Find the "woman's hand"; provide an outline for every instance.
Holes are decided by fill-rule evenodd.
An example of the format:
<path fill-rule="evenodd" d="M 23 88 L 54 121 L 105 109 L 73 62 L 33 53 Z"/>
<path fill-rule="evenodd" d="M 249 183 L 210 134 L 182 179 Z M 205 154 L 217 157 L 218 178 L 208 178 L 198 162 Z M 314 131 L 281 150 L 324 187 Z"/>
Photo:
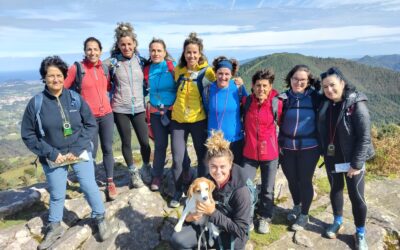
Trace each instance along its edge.
<path fill-rule="evenodd" d="M 197 212 L 202 213 L 207 215 L 211 215 L 215 210 L 216 209 L 215 205 L 215 201 L 213 200 L 212 200 L 208 203 L 197 202 L 196 208 L 197 210 Z"/>
<path fill-rule="evenodd" d="M 78 159 L 78 157 L 77 157 L 71 153 L 69 153 L 65 155 L 66 160 L 70 161 L 74 161 Z"/>
<path fill-rule="evenodd" d="M 202 218 L 202 214 L 200 213 L 191 213 L 189 214 L 188 214 L 185 220 L 187 222 L 191 222 L 200 220 Z"/>
<path fill-rule="evenodd" d="M 65 161 L 65 156 L 60 153 L 57 155 L 56 161 L 55 159 L 55 163 L 59 164 Z"/>
<path fill-rule="evenodd" d="M 242 78 L 240 77 L 237 77 L 233 78 L 233 79 L 237 87 L 239 87 L 244 84 L 244 82 Z"/>
<path fill-rule="evenodd" d="M 347 173 L 347 177 L 351 178 L 356 175 L 359 175 L 361 172 L 361 170 L 352 168 L 351 166 L 349 170 Z"/>

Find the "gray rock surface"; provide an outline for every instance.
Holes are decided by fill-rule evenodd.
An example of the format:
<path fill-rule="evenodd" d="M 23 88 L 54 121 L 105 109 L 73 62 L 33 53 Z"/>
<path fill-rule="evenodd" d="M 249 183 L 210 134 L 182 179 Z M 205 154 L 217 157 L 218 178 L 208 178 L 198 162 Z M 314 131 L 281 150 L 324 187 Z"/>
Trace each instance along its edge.
<path fill-rule="evenodd" d="M 170 209 L 167 205 L 168 198 L 174 194 L 174 187 L 169 169 L 165 169 L 165 176 L 161 191 L 162 195 L 158 192 L 152 192 L 146 187 L 138 189 L 129 189 L 129 175 L 126 168 L 115 168 L 115 180 L 119 194 L 116 200 L 106 202 L 107 217 L 112 230 L 112 236 L 104 242 L 99 242 L 97 229 L 90 218 L 90 208 L 82 195 L 73 195 L 66 200 L 63 226 L 67 229 L 66 233 L 53 245 L 51 249 L 85 249 L 94 250 L 105 249 L 109 250 L 120 249 L 170 249 L 168 242 L 173 232 L 173 228 L 182 209 Z M 333 217 L 330 205 L 329 196 L 317 190 L 318 194 L 310 209 L 316 211 L 310 218 L 310 222 L 303 231 L 295 233 L 287 230 L 279 239 L 267 246 L 261 246 L 252 241 L 248 242 L 246 249 L 352 249 L 354 242 L 353 238 L 354 228 L 350 202 L 345 193 L 344 222 L 345 230 L 338 238 L 333 240 L 323 237 L 324 230 Z M 370 249 L 385 249 L 385 237 L 388 232 L 399 235 L 400 217 L 398 213 L 400 209 L 400 180 L 383 180 L 368 181 L 365 190 L 368 208 L 367 231 L 367 239 Z M 25 223 L 8 228 L 0 230 L 0 249 L 36 249 L 42 239 L 48 213 L 44 210 L 36 214 Z M 19 190 L 11 190 L 6 194 L 0 193 L 1 207 L 12 207 L 17 199 L 9 199 L 11 194 L 18 194 L 20 201 L 16 209 L 9 209 L 6 216 L 21 210 L 25 210 L 34 204 L 40 204 L 46 207 L 49 196 L 43 184 Z M 275 194 L 279 201 L 276 215 L 280 214 L 284 216 L 293 205 L 288 190 L 286 181 L 280 169 L 277 177 Z M 103 184 L 104 173 L 100 165 L 95 174 L 103 192 L 105 188 Z M 317 169 L 315 178 L 326 178 L 323 169 Z M 76 181 L 71 173 L 69 179 L 73 190 Z M 399 244 L 398 239 L 391 239 L 393 245 Z"/>

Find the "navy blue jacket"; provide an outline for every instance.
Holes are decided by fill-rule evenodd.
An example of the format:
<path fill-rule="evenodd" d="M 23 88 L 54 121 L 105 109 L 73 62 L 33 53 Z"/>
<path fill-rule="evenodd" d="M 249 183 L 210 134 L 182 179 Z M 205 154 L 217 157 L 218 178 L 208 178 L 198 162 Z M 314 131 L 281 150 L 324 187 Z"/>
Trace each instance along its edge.
<path fill-rule="evenodd" d="M 79 111 L 71 100 L 71 96 L 68 89 L 63 89 L 62 94 L 58 97 L 66 115 L 69 119 L 72 128 L 73 134 L 64 138 L 63 129 L 63 121 L 56 97 L 51 94 L 46 87 L 43 91 L 43 100 L 40 113 L 43 129 L 46 135 L 41 138 L 35 116 L 35 102 L 33 97 L 29 102 L 24 113 L 21 126 L 21 136 L 24 143 L 34 154 L 38 155 L 41 163 L 46 163 L 46 158 L 52 161 L 56 160 L 59 153 L 64 154 L 71 153 L 77 157 L 85 150 L 91 151 L 91 141 L 96 131 L 96 121 L 90 110 L 86 102 L 79 96 L 81 104 Z"/>
<path fill-rule="evenodd" d="M 321 97 L 320 93 L 316 93 L 314 89 L 309 88 L 302 94 L 295 94 L 290 90 L 286 91 L 278 96 L 283 102 L 283 114 L 281 120 L 279 134 L 279 147 L 292 150 L 298 150 L 317 147 L 318 145 L 317 118 L 316 109 L 318 108 Z M 312 95 L 315 95 L 314 101 Z"/>

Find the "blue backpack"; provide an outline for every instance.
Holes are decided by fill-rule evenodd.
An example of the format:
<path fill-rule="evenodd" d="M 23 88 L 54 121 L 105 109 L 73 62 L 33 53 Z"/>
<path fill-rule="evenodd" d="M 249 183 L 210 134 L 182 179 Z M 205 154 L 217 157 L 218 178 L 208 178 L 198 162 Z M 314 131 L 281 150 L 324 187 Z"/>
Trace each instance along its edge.
<path fill-rule="evenodd" d="M 45 135 L 45 133 L 42 126 L 42 120 L 41 122 L 40 112 L 43 101 L 43 94 L 42 92 L 37 94 L 34 97 L 34 101 L 35 113 L 36 121 L 38 125 L 38 129 L 39 131 L 40 137 L 44 137 Z M 80 109 L 81 105 L 80 95 L 76 92 L 72 90 L 68 90 L 71 96 L 71 106 L 76 106 L 78 110 Z"/>

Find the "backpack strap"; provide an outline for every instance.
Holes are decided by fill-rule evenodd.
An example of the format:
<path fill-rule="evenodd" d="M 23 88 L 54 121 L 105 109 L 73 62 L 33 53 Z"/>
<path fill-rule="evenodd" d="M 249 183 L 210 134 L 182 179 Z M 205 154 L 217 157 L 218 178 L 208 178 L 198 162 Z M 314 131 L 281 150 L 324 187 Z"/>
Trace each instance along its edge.
<path fill-rule="evenodd" d="M 80 95 L 76 92 L 72 90 L 69 90 L 71 98 L 71 106 L 76 107 L 79 111 L 81 107 L 81 102 Z"/>
<path fill-rule="evenodd" d="M 203 102 L 203 106 L 206 112 L 206 114 L 208 114 L 209 108 L 209 102 L 210 90 L 211 84 L 207 85 L 203 90 L 202 97 Z"/>
<path fill-rule="evenodd" d="M 166 60 L 167 65 L 168 69 L 168 70 L 172 75 L 174 78 L 174 68 L 175 68 L 173 64 L 173 61 L 171 60 Z"/>
<path fill-rule="evenodd" d="M 43 93 L 39 93 L 34 96 L 34 103 L 35 113 L 36 121 L 38 125 L 38 129 L 41 137 L 44 137 L 45 135 L 45 133 L 43 129 L 40 114 L 40 112 L 43 100 Z"/>
<path fill-rule="evenodd" d="M 275 125 L 279 124 L 278 123 L 278 110 L 279 100 L 278 96 L 275 96 L 272 100 L 272 111 L 274 119 Z"/>
<path fill-rule="evenodd" d="M 83 67 L 81 63 L 76 61 L 74 64 L 76 68 L 76 73 L 74 82 L 70 89 L 71 89 L 79 93 L 81 93 L 81 90 L 82 82 L 85 72 Z"/>
<path fill-rule="evenodd" d="M 102 66 L 103 72 L 106 78 L 108 79 L 109 75 L 109 69 L 107 65 L 103 63 L 102 62 Z"/>
<path fill-rule="evenodd" d="M 246 114 L 250 107 L 251 103 L 251 95 L 247 96 L 246 95 L 244 103 L 242 103 L 242 112 L 241 112 L 243 117 L 243 121 L 244 121 Z"/>
<path fill-rule="evenodd" d="M 206 70 L 210 67 L 209 66 L 202 68 L 198 73 L 198 75 L 196 79 L 194 80 L 196 81 L 199 92 L 200 93 L 202 93 L 204 88 L 203 84 L 203 80 L 206 72 Z"/>
<path fill-rule="evenodd" d="M 149 89 L 150 85 L 149 87 L 149 78 L 150 64 L 149 64 L 145 66 L 143 70 L 144 77 L 145 87 L 147 89 Z"/>

